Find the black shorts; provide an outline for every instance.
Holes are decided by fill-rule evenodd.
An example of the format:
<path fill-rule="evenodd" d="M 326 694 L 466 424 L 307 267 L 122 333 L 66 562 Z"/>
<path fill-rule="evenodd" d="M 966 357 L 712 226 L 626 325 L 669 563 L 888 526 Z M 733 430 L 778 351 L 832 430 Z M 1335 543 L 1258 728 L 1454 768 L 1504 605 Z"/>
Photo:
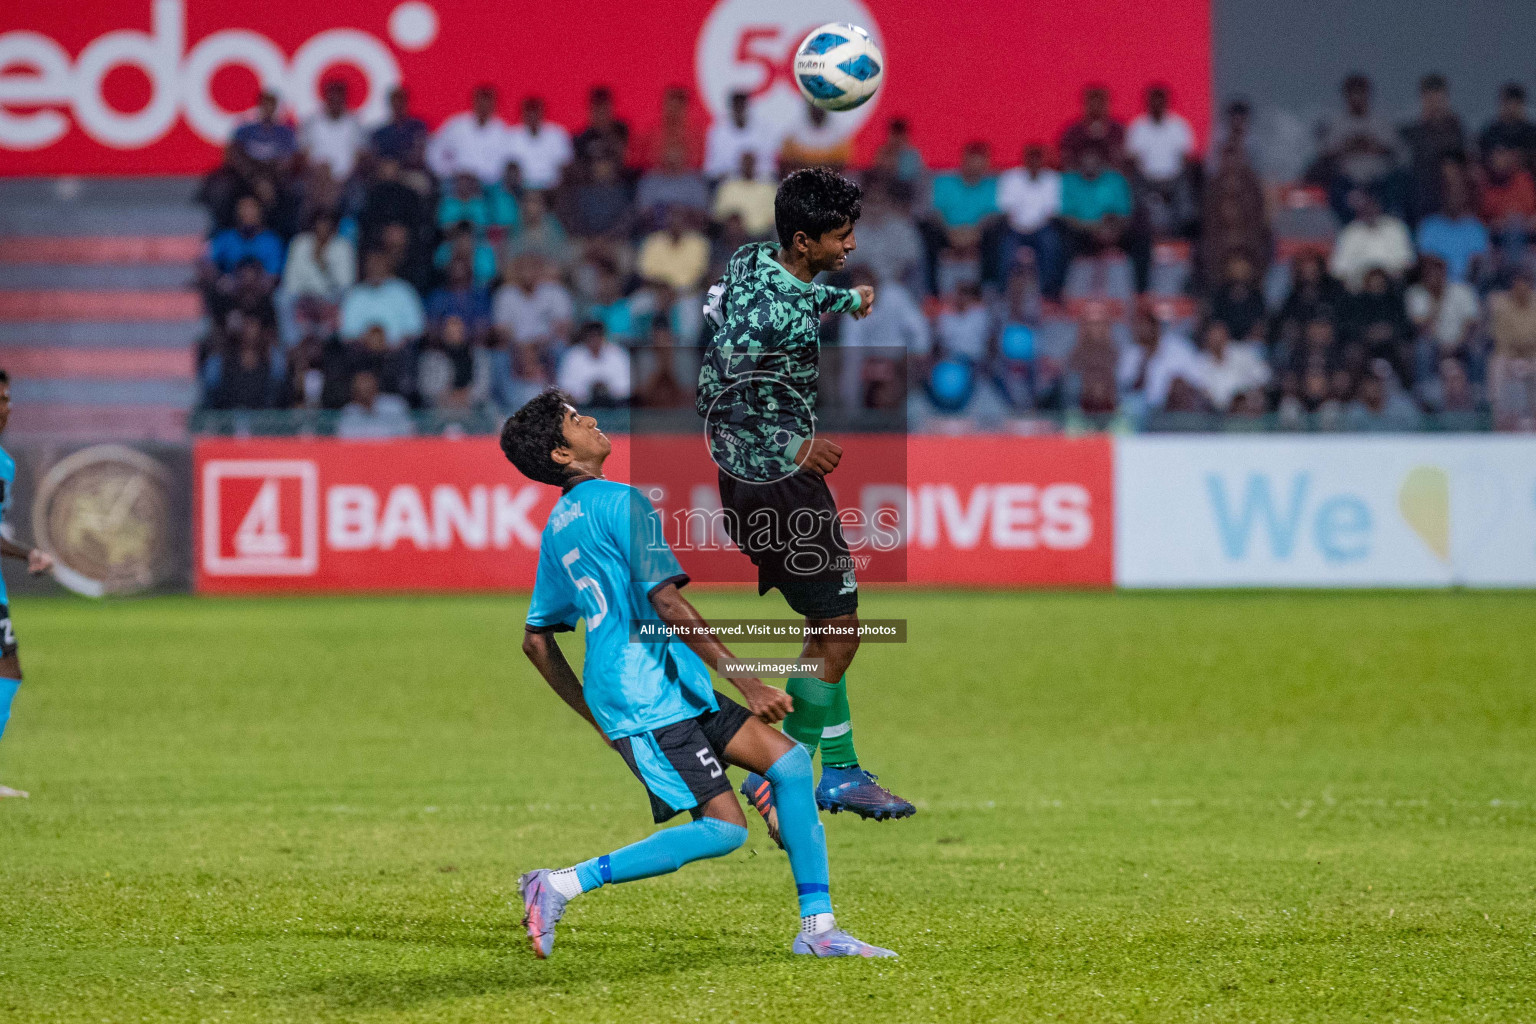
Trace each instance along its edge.
<path fill-rule="evenodd" d="M 8 604 L 0 602 L 0 658 L 8 657 L 16 655 L 18 651 L 18 646 L 10 616 Z"/>
<path fill-rule="evenodd" d="M 615 746 L 631 770 L 647 789 L 655 822 L 662 823 L 685 810 L 697 809 L 720 794 L 731 792 L 732 786 L 727 777 L 723 753 L 730 741 L 752 716 L 749 710 L 717 691 L 715 695 L 720 710 L 647 732 L 615 740 Z"/>
<path fill-rule="evenodd" d="M 829 619 L 854 613 L 858 606 L 857 584 L 852 558 L 842 531 L 835 502 L 823 476 L 801 471 L 783 479 L 765 483 L 748 483 L 721 472 L 719 486 L 727 530 L 736 546 L 759 568 L 759 595 L 777 587 L 795 612 L 810 619 Z"/>

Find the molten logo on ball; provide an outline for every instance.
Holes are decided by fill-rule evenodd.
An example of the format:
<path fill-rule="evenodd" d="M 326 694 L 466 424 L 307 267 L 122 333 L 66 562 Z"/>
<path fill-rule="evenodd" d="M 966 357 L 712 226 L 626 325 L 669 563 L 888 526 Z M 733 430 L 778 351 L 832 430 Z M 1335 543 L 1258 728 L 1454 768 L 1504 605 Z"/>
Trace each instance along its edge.
<path fill-rule="evenodd" d="M 797 51 L 794 63 L 795 81 L 802 94 L 814 105 L 833 111 L 846 111 L 862 105 L 876 93 L 883 77 L 884 57 L 865 30 L 853 24 L 831 23 L 817 28 L 806 37 Z"/>

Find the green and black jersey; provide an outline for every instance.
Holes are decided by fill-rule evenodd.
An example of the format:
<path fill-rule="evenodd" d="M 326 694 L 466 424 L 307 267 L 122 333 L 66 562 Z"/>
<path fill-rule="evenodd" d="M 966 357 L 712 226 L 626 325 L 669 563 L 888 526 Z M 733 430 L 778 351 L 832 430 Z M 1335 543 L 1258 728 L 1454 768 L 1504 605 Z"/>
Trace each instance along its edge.
<path fill-rule="evenodd" d="M 803 441 L 814 436 L 818 373 L 820 316 L 826 313 L 858 310 L 861 299 L 853 290 L 800 281 L 775 259 L 775 243 L 746 244 L 732 256 L 722 279 L 711 289 L 705 310 L 707 330 L 711 331 L 704 350 L 697 394 L 697 408 L 704 418 L 715 462 L 730 475 L 749 481 L 778 480 L 796 471 L 794 459 Z"/>

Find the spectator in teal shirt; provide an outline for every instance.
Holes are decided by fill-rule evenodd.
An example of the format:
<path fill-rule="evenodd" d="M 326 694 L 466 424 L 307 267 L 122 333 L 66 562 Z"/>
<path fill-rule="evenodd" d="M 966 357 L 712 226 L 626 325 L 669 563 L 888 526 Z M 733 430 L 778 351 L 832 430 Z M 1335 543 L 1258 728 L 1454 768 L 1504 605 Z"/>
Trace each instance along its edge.
<path fill-rule="evenodd" d="M 485 190 L 478 178 L 468 172 L 454 175 L 451 189 L 443 194 L 438 207 L 437 220 L 439 228 L 445 231 L 462 222 L 469 222 L 479 234 L 484 232 L 490 221 L 490 211 Z"/>
<path fill-rule="evenodd" d="M 521 209 L 518 197 L 521 190 L 520 170 L 516 162 L 509 162 L 502 179 L 485 191 L 488 214 L 488 226 L 494 231 L 500 231 L 507 237 L 516 233 L 521 222 Z"/>
<path fill-rule="evenodd" d="M 459 222 L 450 228 L 434 254 L 434 266 L 441 272 L 456 258 L 465 260 L 473 269 L 475 287 L 487 287 L 496 277 L 498 270 L 495 249 L 476 231 L 472 222 L 466 220 Z"/>
<path fill-rule="evenodd" d="M 1095 145 L 1080 150 L 1078 168 L 1062 175 L 1061 221 L 1067 235 L 1068 249 L 1072 257 L 1096 257 L 1118 248 L 1130 257 L 1135 272 L 1137 292 L 1145 291 L 1147 268 L 1150 258 L 1150 240 L 1134 229 L 1132 192 L 1123 174 L 1108 166 L 1103 150 Z"/>
<path fill-rule="evenodd" d="M 1125 177 L 1114 169 L 1105 166 L 1101 151 L 1095 148 L 1085 149 L 1080 171 L 1066 173 L 1063 178 L 1062 197 L 1062 216 L 1081 230 L 1094 231 L 1106 226 L 1106 218 L 1128 219 L 1132 211 L 1131 191 Z"/>
<path fill-rule="evenodd" d="M 945 229 L 974 228 L 998 213 L 996 176 L 990 172 L 990 159 L 987 144 L 983 142 L 972 142 L 965 147 L 959 170 L 936 175 L 932 187 L 932 205 Z"/>
<path fill-rule="evenodd" d="M 626 348 L 634 344 L 646 327 L 645 319 L 632 298 L 623 294 L 621 277 L 615 265 L 605 258 L 595 261 L 597 274 L 594 291 L 594 301 L 587 309 L 587 318 L 602 323 L 612 342 Z"/>
<path fill-rule="evenodd" d="M 935 175 L 932 186 L 932 204 L 936 220 L 925 228 L 928 253 L 929 288 L 938 293 L 952 291 L 949 270 L 974 264 L 984 277 L 990 277 L 986 257 L 994 247 L 984 243 L 1000 220 L 997 202 L 997 177 L 991 172 L 989 148 L 985 142 L 975 141 L 965 146 L 958 171 Z"/>

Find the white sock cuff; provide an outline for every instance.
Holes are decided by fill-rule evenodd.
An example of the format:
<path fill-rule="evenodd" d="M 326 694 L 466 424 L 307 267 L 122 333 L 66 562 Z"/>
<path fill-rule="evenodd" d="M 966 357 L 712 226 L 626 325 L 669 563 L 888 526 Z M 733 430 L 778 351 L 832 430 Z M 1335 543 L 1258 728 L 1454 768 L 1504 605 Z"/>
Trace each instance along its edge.
<path fill-rule="evenodd" d="M 565 898 L 570 900 L 584 892 L 575 866 L 550 872 L 549 878 L 551 886 Z"/>
<path fill-rule="evenodd" d="M 833 913 L 819 913 L 801 916 L 801 933 L 807 935 L 813 935 L 820 934 L 835 927 L 835 919 Z"/>

